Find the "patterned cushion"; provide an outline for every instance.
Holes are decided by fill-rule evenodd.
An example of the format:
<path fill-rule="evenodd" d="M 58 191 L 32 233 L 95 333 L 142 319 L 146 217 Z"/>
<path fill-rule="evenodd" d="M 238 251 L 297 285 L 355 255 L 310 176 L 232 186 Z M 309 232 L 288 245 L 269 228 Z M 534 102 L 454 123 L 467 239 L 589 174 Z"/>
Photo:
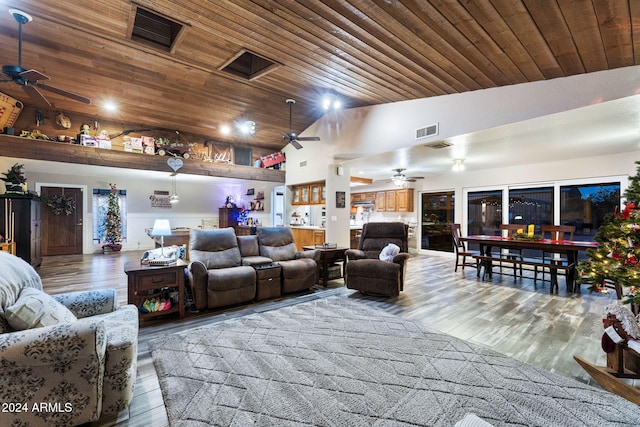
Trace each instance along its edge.
<path fill-rule="evenodd" d="M 15 304 L 22 289 L 26 287 L 32 287 L 38 289 L 42 289 L 42 285 L 40 277 L 32 266 L 17 256 L 12 255 L 5 251 L 0 251 L 0 329 L 0 333 L 4 333 L 10 331 L 4 318 L 4 310 L 11 305 Z"/>
<path fill-rule="evenodd" d="M 70 323 L 78 320 L 71 311 L 52 297 L 37 289 L 27 287 L 22 290 L 16 303 L 5 310 L 5 317 L 10 326 L 16 330 L 21 330 L 30 329 L 36 327 L 50 326 L 62 323 Z"/>

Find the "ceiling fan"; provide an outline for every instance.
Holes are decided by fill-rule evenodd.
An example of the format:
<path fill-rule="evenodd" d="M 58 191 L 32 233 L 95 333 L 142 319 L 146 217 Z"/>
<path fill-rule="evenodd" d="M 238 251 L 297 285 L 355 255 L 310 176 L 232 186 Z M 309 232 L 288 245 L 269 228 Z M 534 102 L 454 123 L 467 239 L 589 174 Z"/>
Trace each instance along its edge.
<path fill-rule="evenodd" d="M 29 14 L 17 9 L 9 9 L 9 12 L 14 18 L 18 24 L 19 31 L 18 36 L 18 65 L 2 65 L 2 75 L 10 78 L 10 80 L 0 80 L 0 82 L 8 82 L 12 81 L 21 86 L 24 91 L 29 95 L 32 100 L 38 104 L 51 107 L 51 104 L 38 89 L 38 88 L 52 92 L 57 94 L 86 104 L 90 104 L 90 99 L 68 91 L 54 87 L 40 81 L 49 79 L 49 77 L 34 69 L 26 69 L 22 67 L 22 25 L 29 22 L 33 19 Z"/>
<path fill-rule="evenodd" d="M 290 128 L 289 132 L 283 135 L 283 139 L 289 143 L 290 143 L 297 149 L 304 148 L 298 141 L 320 141 L 320 137 L 300 137 L 295 133 L 293 132 L 292 127 L 292 106 L 297 102 L 293 99 L 287 99 L 286 102 L 289 106 L 289 120 Z"/>
<path fill-rule="evenodd" d="M 407 177 L 403 172 L 407 169 L 402 168 L 392 169 L 396 173 L 391 177 L 390 181 L 391 181 L 398 186 L 400 186 L 407 182 L 414 182 L 419 179 L 424 179 L 424 177 L 418 176 L 413 176 Z"/>

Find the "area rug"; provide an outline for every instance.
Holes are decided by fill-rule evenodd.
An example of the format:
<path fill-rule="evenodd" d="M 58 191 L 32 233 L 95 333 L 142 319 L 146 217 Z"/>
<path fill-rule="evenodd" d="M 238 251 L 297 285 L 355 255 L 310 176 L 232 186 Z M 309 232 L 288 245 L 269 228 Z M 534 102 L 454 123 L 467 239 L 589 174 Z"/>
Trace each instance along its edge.
<path fill-rule="evenodd" d="M 149 344 L 157 371 L 171 426 L 453 426 L 469 413 L 495 426 L 640 426 L 640 408 L 611 393 L 537 368 L 487 349 L 435 331 L 344 296 L 335 296 L 225 321 L 164 337 Z"/>

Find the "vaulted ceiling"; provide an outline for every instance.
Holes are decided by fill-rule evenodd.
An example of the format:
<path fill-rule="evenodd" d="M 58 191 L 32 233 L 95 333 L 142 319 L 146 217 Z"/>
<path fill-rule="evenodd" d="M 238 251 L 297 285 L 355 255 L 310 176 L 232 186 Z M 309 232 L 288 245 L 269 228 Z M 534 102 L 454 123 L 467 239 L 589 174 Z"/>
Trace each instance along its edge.
<path fill-rule="evenodd" d="M 293 115 L 293 132 L 301 132 L 323 114 L 318 100 L 326 91 L 343 97 L 348 108 L 450 94 L 567 76 L 640 64 L 640 0 L 504 0 L 448 1 L 329 0 L 319 1 L 255 0 L 206 1 L 198 0 L 13 0 L 2 2 L 3 8 L 16 7 L 28 13 L 35 19 L 23 27 L 23 67 L 36 69 L 50 77 L 49 84 L 91 98 L 90 106 L 71 100 L 49 91 L 42 91 L 57 110 L 154 127 L 177 130 L 237 144 L 245 144 L 277 150 L 283 147 L 282 133 L 288 131 L 289 112 L 285 99 L 296 99 Z M 182 25 L 172 44 L 165 48 L 154 46 L 140 36 L 131 36 L 139 7 Z M 18 65 L 18 25 L 4 9 L 0 13 L 0 64 Z M 219 69 L 246 51 L 259 58 L 252 78 L 238 76 Z M 256 134 L 251 137 L 219 135 L 220 125 L 245 120 L 256 121 Z M 0 90 L 29 104 L 33 103 L 19 86 L 10 82 L 0 84 Z M 115 117 L 101 109 L 105 100 L 113 100 L 121 107 Z M 264 69 L 264 59 L 274 64 Z"/>

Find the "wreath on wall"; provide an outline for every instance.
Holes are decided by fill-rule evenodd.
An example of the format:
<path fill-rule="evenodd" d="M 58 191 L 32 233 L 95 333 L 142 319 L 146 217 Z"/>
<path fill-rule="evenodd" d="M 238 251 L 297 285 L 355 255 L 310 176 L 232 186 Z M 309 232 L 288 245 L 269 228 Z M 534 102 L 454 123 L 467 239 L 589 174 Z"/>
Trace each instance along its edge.
<path fill-rule="evenodd" d="M 63 194 L 58 194 L 50 196 L 47 200 L 46 205 L 51 209 L 54 215 L 69 215 L 73 213 L 76 209 L 76 200 L 72 197 L 67 197 Z"/>

